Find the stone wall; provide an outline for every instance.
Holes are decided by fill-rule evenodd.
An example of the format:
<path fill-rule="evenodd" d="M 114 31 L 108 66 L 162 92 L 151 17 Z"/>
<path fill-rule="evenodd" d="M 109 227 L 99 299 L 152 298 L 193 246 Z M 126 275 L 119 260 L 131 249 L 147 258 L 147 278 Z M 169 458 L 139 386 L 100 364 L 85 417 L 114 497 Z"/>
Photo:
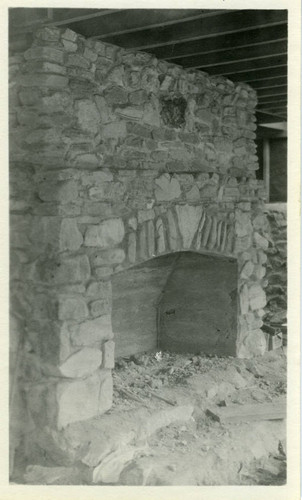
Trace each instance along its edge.
<path fill-rule="evenodd" d="M 63 428 L 77 420 L 84 420 L 106 412 L 112 403 L 112 370 L 114 363 L 111 318 L 111 275 L 157 256 L 179 251 L 191 251 L 236 258 L 239 264 L 238 297 L 237 356 L 246 357 L 264 353 L 265 341 L 261 327 L 265 303 L 265 269 L 268 227 L 263 213 L 265 194 L 263 182 L 256 180 L 255 114 L 256 94 L 248 86 L 196 71 L 188 71 L 147 54 L 129 51 L 96 41 L 86 40 L 69 30 L 46 28 L 37 31 L 31 48 L 12 56 L 10 62 L 10 185 L 11 211 L 11 283 L 12 339 L 22 338 L 22 390 L 34 428 Z"/>
<path fill-rule="evenodd" d="M 287 213 L 286 204 L 279 203 L 273 204 L 266 205 L 266 210 L 270 228 L 269 248 L 267 250 L 268 257 L 267 266 L 267 274 L 266 276 L 268 284 L 266 289 L 267 299 L 266 314 L 264 319 L 266 324 L 273 329 L 280 329 L 281 325 L 286 325 L 287 321 Z M 286 329 L 282 330 L 286 333 Z M 286 343 L 286 338 L 283 339 Z"/>

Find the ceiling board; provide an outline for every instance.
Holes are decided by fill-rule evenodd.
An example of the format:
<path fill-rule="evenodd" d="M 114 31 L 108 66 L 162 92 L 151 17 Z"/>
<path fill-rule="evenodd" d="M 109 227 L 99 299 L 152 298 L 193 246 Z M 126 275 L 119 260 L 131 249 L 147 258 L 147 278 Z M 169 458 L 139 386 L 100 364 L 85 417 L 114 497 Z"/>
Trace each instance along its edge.
<path fill-rule="evenodd" d="M 214 37 L 202 38 L 192 41 L 170 45 L 161 46 L 156 48 L 150 49 L 158 58 L 168 60 L 173 59 L 175 63 L 177 58 L 186 57 L 197 54 L 202 54 L 215 51 L 224 51 L 228 49 L 235 49 L 257 45 L 261 45 L 270 42 L 278 41 L 287 39 L 287 26 L 286 23 L 281 25 L 273 26 L 262 29 L 247 30 L 242 32 L 237 32 L 232 34 L 218 35 Z M 224 54 L 220 54 L 221 58 Z"/>
<path fill-rule="evenodd" d="M 232 81 L 232 74 L 241 72 L 245 71 L 249 71 L 259 69 L 259 70 L 272 68 L 276 68 L 280 66 L 284 66 L 287 62 L 287 55 L 285 54 L 283 55 L 278 55 L 270 57 L 265 57 L 262 59 L 253 59 L 244 61 L 236 62 L 230 62 L 225 64 L 222 60 L 219 65 L 200 65 L 199 67 L 195 67 L 195 69 L 203 70 L 207 72 L 211 75 L 223 76 L 228 75 Z"/>
<path fill-rule="evenodd" d="M 147 29 L 139 33 L 130 33 L 118 36 L 106 37 L 106 41 L 128 48 L 135 48 L 139 50 L 144 50 L 165 45 L 171 45 L 185 41 L 210 37 L 214 37 L 218 35 L 243 31 L 251 29 L 275 25 L 284 24 L 287 18 L 286 11 L 252 10 L 246 11 L 225 11 L 218 13 L 212 13 L 211 16 L 193 20 L 180 22 L 172 26 L 163 27 L 157 30 Z"/>
<path fill-rule="evenodd" d="M 134 16 L 133 9 L 126 9 L 121 12 L 117 12 L 105 18 L 103 22 L 97 19 L 92 19 L 89 25 L 84 22 L 74 23 L 71 28 L 88 38 L 104 39 L 129 33 L 133 34 L 137 33 L 137 36 L 140 36 L 139 32 L 148 29 L 152 29 L 160 27 L 173 25 L 184 20 L 189 21 L 193 19 L 209 15 L 209 11 L 199 10 L 192 10 L 179 9 L 181 10 L 164 9 L 160 10 L 156 9 L 137 9 Z"/>
<path fill-rule="evenodd" d="M 170 59 L 170 62 L 174 62 L 184 67 L 194 68 L 199 67 L 205 68 L 210 66 L 219 65 L 225 65 L 229 63 L 238 63 L 236 62 L 255 60 L 287 54 L 287 41 L 278 41 L 276 42 L 271 42 L 267 44 L 230 50 L 226 50 L 218 52 L 214 51 L 209 53 L 174 59 Z"/>
<path fill-rule="evenodd" d="M 250 83 L 252 87 L 258 91 L 263 89 L 279 87 L 280 86 L 287 86 L 287 78 L 288 77 L 285 76 L 281 77 L 276 77 L 265 80 L 255 81 Z M 249 83 L 249 81 L 246 82 Z"/>

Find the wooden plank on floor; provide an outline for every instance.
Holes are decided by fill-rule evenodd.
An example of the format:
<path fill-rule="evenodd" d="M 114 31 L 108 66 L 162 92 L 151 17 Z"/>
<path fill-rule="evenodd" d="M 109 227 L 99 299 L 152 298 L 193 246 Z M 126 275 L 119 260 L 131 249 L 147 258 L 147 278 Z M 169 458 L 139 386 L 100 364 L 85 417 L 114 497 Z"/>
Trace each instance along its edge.
<path fill-rule="evenodd" d="M 206 413 L 215 420 L 224 423 L 236 423 L 253 421 L 274 420 L 281 420 L 286 418 L 286 397 L 280 397 L 276 401 L 269 403 L 243 404 L 245 405 L 234 404 L 224 407 L 210 408 L 206 410 Z"/>

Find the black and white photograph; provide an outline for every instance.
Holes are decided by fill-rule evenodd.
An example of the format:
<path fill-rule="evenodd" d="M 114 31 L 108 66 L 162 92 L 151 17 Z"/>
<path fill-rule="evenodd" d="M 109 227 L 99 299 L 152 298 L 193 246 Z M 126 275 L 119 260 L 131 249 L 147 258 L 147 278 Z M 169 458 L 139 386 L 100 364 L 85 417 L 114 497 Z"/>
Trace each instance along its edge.
<path fill-rule="evenodd" d="M 9 121 L 9 468 L 7 476 L 10 487 L 25 485 L 99 487 L 98 494 L 107 496 L 102 487 L 157 486 L 246 486 L 252 499 L 258 486 L 285 488 L 295 469 L 288 469 L 288 416 L 291 406 L 287 393 L 296 394 L 289 379 L 288 344 L 299 355 L 299 311 L 296 315 L 296 330 L 288 328 L 288 312 L 293 303 L 288 300 L 288 203 L 298 203 L 298 191 L 288 191 L 289 168 L 288 125 L 289 10 L 286 1 L 283 8 L 253 7 L 251 3 L 239 10 L 226 1 L 218 8 L 203 8 L 203 2 L 173 8 L 113 7 L 100 1 L 95 8 L 37 5 L 8 7 Z M 299 153 L 291 174 L 300 170 Z M 297 490 L 287 499 L 295 500 L 299 494 Z"/>

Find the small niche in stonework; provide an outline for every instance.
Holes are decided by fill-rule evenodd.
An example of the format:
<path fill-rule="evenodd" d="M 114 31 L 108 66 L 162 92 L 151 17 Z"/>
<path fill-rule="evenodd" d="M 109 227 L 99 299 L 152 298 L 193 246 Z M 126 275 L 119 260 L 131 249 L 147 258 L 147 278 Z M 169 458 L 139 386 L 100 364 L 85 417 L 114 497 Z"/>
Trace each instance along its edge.
<path fill-rule="evenodd" d="M 187 105 L 186 100 L 182 97 L 175 97 L 173 98 L 166 98 L 161 100 L 161 115 L 165 125 L 176 128 L 179 128 L 183 126 L 185 122 L 185 113 Z"/>

